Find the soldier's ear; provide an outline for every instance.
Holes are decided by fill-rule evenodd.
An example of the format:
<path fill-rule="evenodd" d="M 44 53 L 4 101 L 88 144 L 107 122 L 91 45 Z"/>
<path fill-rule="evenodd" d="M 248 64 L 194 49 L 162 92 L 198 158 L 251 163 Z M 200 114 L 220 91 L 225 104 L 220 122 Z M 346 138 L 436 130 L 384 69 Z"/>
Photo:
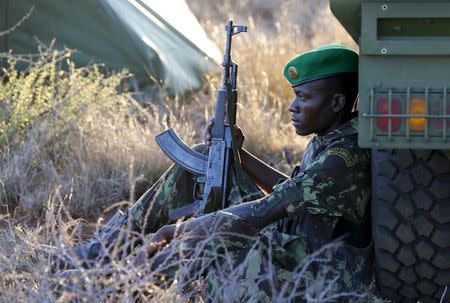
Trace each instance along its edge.
<path fill-rule="evenodd" d="M 341 111 L 344 107 L 346 102 L 346 98 L 344 94 L 338 93 L 336 93 L 333 98 L 332 105 L 333 111 L 337 113 Z"/>

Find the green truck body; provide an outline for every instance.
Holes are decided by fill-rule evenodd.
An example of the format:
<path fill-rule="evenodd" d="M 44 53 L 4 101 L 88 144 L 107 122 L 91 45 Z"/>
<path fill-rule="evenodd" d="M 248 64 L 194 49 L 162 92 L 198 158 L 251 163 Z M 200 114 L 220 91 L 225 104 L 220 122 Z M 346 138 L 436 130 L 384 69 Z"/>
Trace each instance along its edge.
<path fill-rule="evenodd" d="M 361 147 L 380 148 L 449 149 L 450 115 L 449 76 L 450 64 L 450 1 L 372 1 L 338 0 L 330 2 L 332 10 L 360 47 L 360 82 L 359 120 L 360 124 L 359 143 Z"/>
<path fill-rule="evenodd" d="M 389 1 L 369 0 L 330 0 L 331 10 L 360 47 L 359 78 L 359 119 L 358 142 L 360 146 L 371 149 L 372 199 L 371 203 L 372 235 L 374 248 L 376 285 L 379 295 L 393 302 L 450 302 L 450 197 L 450 69 L 450 0 L 410 1 L 393 0 Z"/>

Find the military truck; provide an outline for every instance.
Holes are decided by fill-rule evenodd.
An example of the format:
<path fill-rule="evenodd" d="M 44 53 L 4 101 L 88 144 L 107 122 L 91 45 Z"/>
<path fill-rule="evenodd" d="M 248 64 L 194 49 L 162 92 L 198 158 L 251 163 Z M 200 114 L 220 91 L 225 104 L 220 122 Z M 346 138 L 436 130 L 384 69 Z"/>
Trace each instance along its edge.
<path fill-rule="evenodd" d="M 444 0 L 393 0 L 389 1 L 369 0 L 330 0 L 330 7 L 333 13 L 360 47 L 359 86 L 359 146 L 372 149 L 372 228 L 374 245 L 376 285 L 381 295 L 396 302 L 438 302 L 442 297 L 446 302 L 450 297 L 450 250 L 450 151 L 450 0 Z"/>

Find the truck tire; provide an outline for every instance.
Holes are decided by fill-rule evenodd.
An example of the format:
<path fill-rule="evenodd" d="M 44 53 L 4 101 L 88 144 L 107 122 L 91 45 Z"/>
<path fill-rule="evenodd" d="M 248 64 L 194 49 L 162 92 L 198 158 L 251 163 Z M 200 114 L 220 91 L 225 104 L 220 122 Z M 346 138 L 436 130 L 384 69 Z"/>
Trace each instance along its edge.
<path fill-rule="evenodd" d="M 448 302 L 450 295 L 446 287 L 450 285 L 450 163 L 447 153 L 441 150 L 372 150 L 372 226 L 375 254 L 375 272 L 378 289 L 383 296 L 396 302 L 438 302 L 444 296 L 444 301 Z"/>

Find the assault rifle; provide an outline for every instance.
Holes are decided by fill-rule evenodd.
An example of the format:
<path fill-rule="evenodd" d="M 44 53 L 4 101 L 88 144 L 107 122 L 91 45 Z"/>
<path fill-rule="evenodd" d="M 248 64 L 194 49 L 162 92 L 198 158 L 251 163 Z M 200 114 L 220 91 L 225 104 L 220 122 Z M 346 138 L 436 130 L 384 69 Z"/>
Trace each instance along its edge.
<path fill-rule="evenodd" d="M 247 26 L 242 25 L 236 26 L 230 20 L 225 28 L 227 34 L 225 52 L 222 65 L 224 69 L 223 82 L 218 91 L 215 109 L 214 124 L 211 130 L 211 145 L 207 156 L 194 150 L 186 145 L 177 135 L 173 129 L 169 129 L 156 136 L 156 141 L 165 154 L 173 161 L 192 173 L 199 174 L 194 190 L 194 202 L 189 205 L 169 211 L 170 219 L 175 220 L 181 217 L 194 216 L 202 216 L 206 210 L 210 210 L 227 207 L 228 193 L 228 181 L 231 170 L 231 163 L 235 162 L 238 183 L 241 177 L 240 157 L 235 145 L 235 139 L 234 126 L 236 122 L 237 82 L 238 65 L 233 62 L 231 56 L 231 48 L 232 36 L 247 31 Z M 202 187 L 204 192 L 197 193 Z"/>

